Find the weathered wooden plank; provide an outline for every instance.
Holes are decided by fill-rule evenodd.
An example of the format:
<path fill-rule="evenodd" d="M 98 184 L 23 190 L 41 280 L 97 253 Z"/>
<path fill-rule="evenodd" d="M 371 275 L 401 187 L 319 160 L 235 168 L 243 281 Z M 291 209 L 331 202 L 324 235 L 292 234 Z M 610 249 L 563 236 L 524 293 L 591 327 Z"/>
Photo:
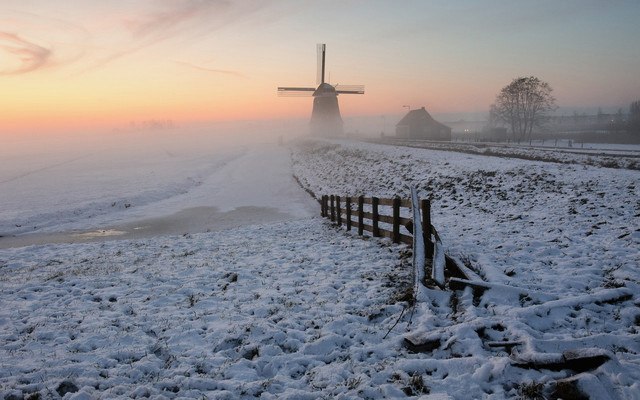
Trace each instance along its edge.
<path fill-rule="evenodd" d="M 373 233 L 373 226 L 366 224 L 363 223 L 359 228 L 361 227 L 364 230 Z"/>
<path fill-rule="evenodd" d="M 412 353 L 425 353 L 430 352 L 437 349 L 441 346 L 442 342 L 442 338 L 424 339 L 420 340 L 415 338 L 409 337 L 405 337 L 403 343 L 403 344 L 408 351 Z"/>
<path fill-rule="evenodd" d="M 373 229 L 373 235 L 374 237 L 378 237 L 380 236 L 379 227 L 379 216 L 378 203 L 379 199 L 376 197 L 372 197 L 372 211 L 373 215 L 372 219 Z"/>
<path fill-rule="evenodd" d="M 351 220 L 351 227 L 360 229 L 361 227 L 363 231 L 373 232 L 373 226 L 363 223 L 361 226 L 357 220 Z M 400 234 L 400 242 L 405 244 L 412 245 L 413 243 L 413 237 L 410 235 Z M 381 237 L 385 237 L 392 238 L 391 232 L 380 228 Z"/>
<path fill-rule="evenodd" d="M 400 217 L 399 220 L 401 225 L 406 227 L 408 226 L 412 226 L 413 223 L 412 218 L 402 217 Z"/>
<path fill-rule="evenodd" d="M 413 237 L 408 235 L 402 234 L 400 234 L 400 242 L 410 245 L 414 244 L 413 243 Z"/>
<path fill-rule="evenodd" d="M 378 217 L 379 222 L 385 222 L 383 223 L 393 224 L 393 217 L 381 214 L 379 214 Z M 400 221 L 401 225 L 407 226 L 407 224 L 412 224 L 412 219 L 404 217 L 400 217 Z M 369 212 L 363 211 L 362 216 L 363 214 L 363 219 L 366 219 L 373 220 L 373 213 Z"/>
<path fill-rule="evenodd" d="M 394 243 L 400 243 L 400 199 L 397 197 L 393 199 L 393 237 L 392 239 Z"/>
<path fill-rule="evenodd" d="M 380 198 L 379 199 L 379 205 L 384 206 L 388 206 L 392 207 L 393 205 L 394 199 Z M 406 208 L 411 208 L 411 200 L 409 199 L 400 199 L 400 206 Z"/>
<path fill-rule="evenodd" d="M 473 280 L 458 263 L 454 259 L 450 257 L 445 255 L 446 263 L 446 272 L 449 277 L 453 279 L 453 277 L 471 281 Z"/>
<path fill-rule="evenodd" d="M 393 232 L 384 229 L 380 229 L 379 227 L 378 231 L 379 233 L 379 237 L 383 237 L 388 238 L 393 240 Z"/>
<path fill-rule="evenodd" d="M 467 286 L 484 291 L 492 288 L 493 287 L 490 283 L 486 282 L 477 281 L 473 281 L 457 278 L 450 278 L 449 283 L 449 287 L 453 290 L 462 290 Z"/>
<path fill-rule="evenodd" d="M 548 354 L 544 353 L 537 353 L 529 354 L 525 357 L 518 357 L 512 358 L 511 364 L 520 368 L 542 370 L 543 369 L 558 371 L 569 369 L 578 372 L 586 372 L 597 368 L 611 358 L 605 350 L 596 348 L 587 348 L 585 349 L 578 349 L 557 353 Z"/>
<path fill-rule="evenodd" d="M 335 197 L 336 196 L 332 195 L 330 197 L 330 219 L 332 222 L 335 221 Z"/>
<path fill-rule="evenodd" d="M 341 226 L 342 224 L 341 202 L 341 200 L 340 196 L 335 196 L 336 203 L 336 207 L 337 221 L 338 226 Z"/>

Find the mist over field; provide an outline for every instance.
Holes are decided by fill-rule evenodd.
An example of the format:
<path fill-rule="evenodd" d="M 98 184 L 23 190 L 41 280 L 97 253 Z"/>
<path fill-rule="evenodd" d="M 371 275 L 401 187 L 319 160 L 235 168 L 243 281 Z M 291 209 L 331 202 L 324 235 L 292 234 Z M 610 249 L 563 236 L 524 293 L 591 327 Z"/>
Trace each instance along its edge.
<path fill-rule="evenodd" d="M 248 152 L 251 147 L 274 146 L 280 141 L 288 140 L 295 131 L 280 121 L 276 124 L 250 122 L 210 124 L 206 126 L 139 129 L 128 129 L 104 132 L 42 133 L 19 137 L 13 137 L 6 141 L 0 150 L 3 166 L 0 172 L 0 200 L 3 205 L 0 215 L 0 234 L 6 235 L 63 229 L 64 224 L 82 221 L 86 224 L 103 224 L 112 217 L 112 223 L 121 219 L 120 214 L 191 191 L 232 160 Z M 154 214 L 163 214 L 161 206 Z M 164 213 L 171 213 L 177 210 L 169 209 Z"/>

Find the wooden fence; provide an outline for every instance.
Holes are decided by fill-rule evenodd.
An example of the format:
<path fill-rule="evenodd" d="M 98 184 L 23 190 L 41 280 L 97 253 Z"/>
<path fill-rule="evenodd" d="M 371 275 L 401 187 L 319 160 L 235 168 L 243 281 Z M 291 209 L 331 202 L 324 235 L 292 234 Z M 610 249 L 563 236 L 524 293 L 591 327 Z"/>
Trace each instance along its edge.
<path fill-rule="evenodd" d="M 401 208 L 412 210 L 412 199 L 367 197 L 362 196 L 356 197 L 343 197 L 335 195 L 322 195 L 321 200 L 321 215 L 327 218 L 341 226 L 345 225 L 347 230 L 357 228 L 359 235 L 363 235 L 365 231 L 370 232 L 373 237 L 386 237 L 397 243 L 404 243 L 412 245 L 414 240 L 413 231 L 413 218 L 401 217 Z M 429 199 L 423 199 L 419 201 L 422 218 L 421 222 L 422 230 L 422 239 L 427 257 L 433 257 L 434 244 L 432 240 L 432 234 L 437 238 L 437 233 L 431 224 L 431 207 Z M 380 211 L 383 206 L 391 208 L 391 214 L 385 214 Z M 381 222 L 391 225 L 391 231 L 380 226 Z M 401 232 L 401 227 L 405 228 L 407 233 Z M 367 204 L 367 211 L 364 210 Z"/>

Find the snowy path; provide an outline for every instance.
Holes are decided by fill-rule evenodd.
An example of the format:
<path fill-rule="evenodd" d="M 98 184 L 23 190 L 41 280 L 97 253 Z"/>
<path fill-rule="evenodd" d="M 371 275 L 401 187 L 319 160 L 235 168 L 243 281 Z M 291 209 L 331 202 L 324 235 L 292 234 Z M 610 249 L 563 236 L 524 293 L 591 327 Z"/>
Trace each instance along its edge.
<path fill-rule="evenodd" d="M 198 184 L 187 191 L 162 200 L 124 210 L 119 213 L 96 217 L 73 223 L 75 229 L 71 230 L 0 237 L 0 248 L 4 248 L 49 243 L 78 243 L 111 239 L 131 239 L 165 235 L 214 231 L 255 224 L 304 218 L 317 214 L 318 206 L 293 180 L 288 149 L 270 144 L 250 146 L 240 155 L 227 162 Z"/>

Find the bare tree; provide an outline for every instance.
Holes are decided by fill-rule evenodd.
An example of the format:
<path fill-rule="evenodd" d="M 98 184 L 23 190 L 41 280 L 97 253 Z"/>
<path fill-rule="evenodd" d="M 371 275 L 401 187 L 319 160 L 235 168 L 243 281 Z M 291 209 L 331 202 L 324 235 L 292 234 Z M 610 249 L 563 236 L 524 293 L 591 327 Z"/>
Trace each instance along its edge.
<path fill-rule="evenodd" d="M 491 107 L 491 119 L 503 122 L 510 126 L 513 135 L 515 139 L 523 139 L 530 138 L 534 127 L 540 127 L 545 120 L 548 113 L 556 109 L 555 100 L 551 93 L 552 89 L 550 85 L 534 76 L 528 77 L 519 77 L 515 79 L 508 85 L 501 89 L 500 93 L 496 97 L 495 103 Z"/>

